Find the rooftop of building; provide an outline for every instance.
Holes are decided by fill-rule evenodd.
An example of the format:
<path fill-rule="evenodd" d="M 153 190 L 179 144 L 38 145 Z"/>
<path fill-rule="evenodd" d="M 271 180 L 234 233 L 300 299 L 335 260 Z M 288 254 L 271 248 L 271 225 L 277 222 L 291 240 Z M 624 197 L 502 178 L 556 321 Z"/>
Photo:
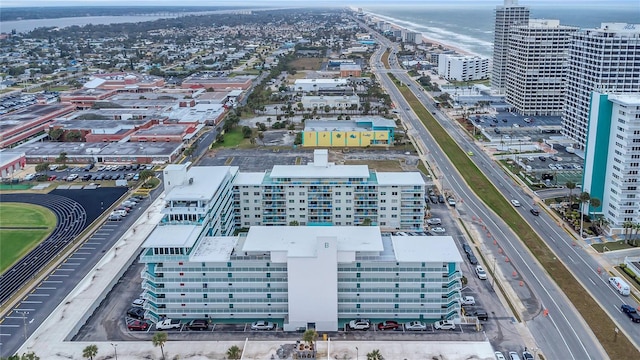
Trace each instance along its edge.
<path fill-rule="evenodd" d="M 220 262 L 228 260 L 233 252 L 238 242 L 239 236 L 228 236 L 226 237 L 205 237 L 199 241 L 195 248 L 190 255 L 190 261 L 195 262 Z"/>
<path fill-rule="evenodd" d="M 396 128 L 396 124 L 393 120 L 380 117 L 364 117 L 351 120 L 307 120 L 305 123 L 305 131 L 334 131 L 338 130 L 347 131 L 347 130 L 360 131 L 371 130 L 371 126 L 378 128 Z"/>
<path fill-rule="evenodd" d="M 345 84 L 347 83 L 347 79 L 342 78 L 334 79 L 321 78 L 317 78 L 315 79 L 297 79 L 295 80 L 295 84 L 311 84 L 315 83 L 324 84 Z"/>
<path fill-rule="evenodd" d="M 309 163 L 305 165 L 275 165 L 269 175 L 272 178 L 308 179 L 323 178 L 331 179 L 332 178 L 352 178 L 365 179 L 370 177 L 369 169 L 367 165 L 336 165 L 333 163 L 319 164 Z"/>
<path fill-rule="evenodd" d="M 261 185 L 265 177 L 266 172 L 241 172 L 234 178 L 234 185 L 240 186 L 247 185 Z"/>
<path fill-rule="evenodd" d="M 343 71 L 357 71 L 361 70 L 361 66 L 357 64 L 341 64 L 340 66 L 340 70 Z"/>
<path fill-rule="evenodd" d="M 172 247 L 177 248 L 183 248 L 192 247 L 198 238 L 203 228 L 202 226 L 192 225 L 172 225 L 168 226 L 159 226 L 154 229 L 142 245 L 143 248 L 168 248 Z"/>
<path fill-rule="evenodd" d="M 223 105 L 218 103 L 208 104 L 201 103 L 196 105 L 193 107 L 177 107 L 167 113 L 169 119 L 177 119 L 182 122 L 202 122 L 215 119 L 222 115 L 224 113 L 225 109 Z"/>
<path fill-rule="evenodd" d="M 408 262 L 463 262 L 462 257 L 453 239 L 451 236 L 391 236 L 393 247 L 397 261 Z"/>
<path fill-rule="evenodd" d="M 187 174 L 187 179 L 193 179 L 193 181 L 188 181 L 184 184 L 174 186 L 165 196 L 167 201 L 207 200 L 212 199 L 222 183 L 225 177 L 229 174 L 233 174 L 238 172 L 238 167 L 226 166 L 195 166 L 188 169 Z M 174 170 L 181 165 L 168 165 L 164 170 L 165 172 Z"/>
<path fill-rule="evenodd" d="M 37 104 L 26 107 L 26 108 L 3 115 L 0 115 L 0 126 L 4 126 L 4 124 L 12 123 L 16 124 L 31 121 L 33 121 L 59 111 L 67 109 L 71 112 L 76 106 L 66 103 L 58 103 L 56 104 Z"/>
<path fill-rule="evenodd" d="M 640 93 L 619 93 L 617 94 L 610 94 L 608 97 L 609 100 L 626 106 L 640 106 Z"/>
<path fill-rule="evenodd" d="M 159 125 L 154 125 L 148 128 L 138 130 L 135 133 L 136 136 L 171 136 L 180 135 L 184 133 L 191 126 L 186 124 L 157 124 Z"/>
<path fill-rule="evenodd" d="M 132 129 L 135 127 L 141 126 L 152 120 L 131 120 L 133 119 L 125 120 L 101 119 L 89 120 L 91 119 L 71 119 L 57 118 L 51 125 L 55 127 L 61 127 L 68 130 L 85 130 L 104 129 L 123 128 Z"/>
<path fill-rule="evenodd" d="M 274 232 L 274 227 L 266 226 L 252 226 L 248 232 L 241 251 L 248 252 L 287 251 L 289 257 L 310 257 L 316 254 L 318 237 L 335 237 L 337 241 L 338 252 L 383 252 L 383 246 L 379 226 L 332 226 L 326 227 L 304 226 L 287 226 L 279 227 Z"/>
<path fill-rule="evenodd" d="M 418 186 L 422 186 L 426 184 L 422 176 L 419 172 L 376 172 L 377 183 L 380 185 L 388 185 L 411 186 L 411 185 Z"/>

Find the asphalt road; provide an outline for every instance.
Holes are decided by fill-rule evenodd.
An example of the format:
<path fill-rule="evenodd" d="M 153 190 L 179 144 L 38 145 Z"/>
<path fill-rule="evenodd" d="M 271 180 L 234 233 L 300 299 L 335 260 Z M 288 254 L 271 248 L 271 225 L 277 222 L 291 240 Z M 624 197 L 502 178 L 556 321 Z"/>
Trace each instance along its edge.
<path fill-rule="evenodd" d="M 161 189 L 155 189 L 150 198 L 144 200 L 126 217 L 122 221 L 114 222 L 108 221 L 104 223 L 62 263 L 50 272 L 50 274 L 0 319 L 0 358 L 12 355 L 33 332 L 52 312 L 102 257 L 104 252 L 110 248 L 135 221 L 161 192 Z M 54 233 L 62 232 L 67 236 L 52 243 L 60 247 L 54 251 L 48 249 L 29 254 L 25 259 L 27 264 L 35 264 L 32 255 L 39 259 L 49 258 L 44 263 L 56 257 L 61 249 L 105 210 L 125 192 L 126 188 L 100 188 L 93 190 L 56 190 L 45 197 L 49 198 L 62 197 L 69 208 L 75 211 L 62 213 L 62 217 Z M 25 194 L 16 194 L 17 198 L 12 200 L 26 202 L 29 197 Z M 26 273 L 28 278 L 35 276 L 39 268 L 32 267 Z M 85 220 L 81 220 L 79 216 L 84 210 Z M 52 234 L 43 244 L 51 243 Z M 5 194 L 1 200 L 9 201 Z M 17 284 L 20 286 L 25 282 L 21 282 Z M 3 291 L 5 286 L 3 281 Z"/>
<path fill-rule="evenodd" d="M 454 193 L 458 199 L 464 199 L 463 207 L 468 217 L 474 216 L 483 220 L 487 230 L 502 247 L 503 254 L 498 254 L 495 247 L 485 246 L 483 250 L 489 252 L 501 260 L 508 256 L 510 263 L 518 269 L 519 275 L 525 280 L 539 300 L 543 307 L 549 311 L 549 316 L 540 315 L 526 322 L 528 327 L 547 356 L 556 359 L 599 359 L 607 356 L 582 318 L 556 285 L 546 274 L 526 248 L 498 215 L 489 210 L 469 188 L 427 131 L 411 110 L 407 111 L 408 105 L 398 90 L 386 74 L 387 70 L 379 69 L 378 74 L 381 82 L 398 106 L 401 116 L 413 127 L 412 131 L 427 152 L 427 160 L 439 169 L 438 176 L 443 175 L 444 186 Z M 588 282 L 588 288 L 598 300 L 617 313 L 610 312 L 616 319 L 624 320 L 624 331 L 635 331 L 635 337 L 640 336 L 636 328 L 618 312 L 619 300 L 597 272 L 598 264 L 581 249 L 572 245 L 569 235 L 558 229 L 557 225 L 544 212 L 538 219 L 527 219 L 553 249 L 569 265 L 570 269 L 583 283 Z M 464 151 L 472 151 L 478 155 L 473 157 L 473 161 L 484 171 L 486 175 L 508 199 L 517 199 L 523 204 L 522 211 L 527 216 L 533 200 L 507 177 L 460 129 L 437 110 L 418 85 L 414 83 L 410 88 L 447 131 L 458 143 Z M 375 56 L 374 64 L 379 62 L 385 47 L 392 46 L 385 38 L 377 37 L 384 44 Z M 395 76 L 401 81 L 411 84 L 411 80 L 404 72 L 394 71 Z M 614 309 L 613 303 L 618 304 Z"/>

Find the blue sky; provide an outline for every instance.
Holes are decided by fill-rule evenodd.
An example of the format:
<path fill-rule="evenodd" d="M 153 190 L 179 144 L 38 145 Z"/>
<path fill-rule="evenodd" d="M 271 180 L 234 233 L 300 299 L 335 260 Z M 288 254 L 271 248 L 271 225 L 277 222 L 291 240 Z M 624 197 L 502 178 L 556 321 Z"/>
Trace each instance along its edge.
<path fill-rule="evenodd" d="M 504 0 L 380 0 L 322 0 L 318 1 L 282 0 L 240 0 L 232 1 L 212 0 L 208 1 L 196 0 L 182 0 L 178 2 L 174 0 L 138 0 L 134 1 L 128 0 L 0 0 L 0 10 L 2 7 L 51 6 L 164 6 L 210 6 L 239 5 L 272 7 L 277 6 L 294 6 L 298 7 L 309 6 L 346 6 L 350 5 L 363 7 L 372 6 L 406 4 L 414 4 L 424 6 L 431 4 L 440 6 L 459 4 L 472 4 L 476 6 L 493 6 L 502 4 Z M 573 6 L 577 8 L 596 5 L 605 6 L 628 5 L 640 8 L 640 0 L 566 0 L 562 1 L 554 0 L 519 0 L 519 4 L 528 6 L 545 5 L 564 6 L 562 7 Z"/>

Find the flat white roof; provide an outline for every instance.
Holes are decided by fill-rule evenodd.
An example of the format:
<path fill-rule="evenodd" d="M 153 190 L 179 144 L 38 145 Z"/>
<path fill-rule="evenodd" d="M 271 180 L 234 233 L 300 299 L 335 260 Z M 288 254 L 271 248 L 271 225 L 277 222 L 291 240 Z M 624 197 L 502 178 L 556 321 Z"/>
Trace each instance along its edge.
<path fill-rule="evenodd" d="M 157 226 L 151 233 L 142 245 L 143 248 L 165 247 L 191 247 L 197 239 L 202 229 L 202 226 L 190 225 L 170 225 L 168 226 Z"/>
<path fill-rule="evenodd" d="M 205 237 L 201 239 L 196 248 L 192 252 L 190 256 L 190 262 L 219 262 L 229 260 L 231 254 L 238 241 L 238 236 L 229 236 L 227 237 Z"/>
<path fill-rule="evenodd" d="M 266 172 L 248 172 L 244 173 L 240 171 L 235 178 L 233 184 L 238 186 L 245 185 L 261 185 L 265 176 Z"/>
<path fill-rule="evenodd" d="M 376 172 L 377 181 L 379 185 L 424 185 L 425 183 L 420 173 L 418 172 Z"/>
<path fill-rule="evenodd" d="M 391 236 L 392 242 L 397 261 L 406 262 L 463 262 L 462 257 L 451 236 Z"/>
<path fill-rule="evenodd" d="M 167 201 L 176 200 L 180 201 L 189 200 L 205 200 L 212 199 L 227 174 L 238 172 L 238 167 L 222 166 L 193 166 L 187 172 L 186 183 L 181 185 L 176 186 L 170 190 L 165 199 Z M 193 178 L 193 181 L 190 185 L 188 179 Z"/>
<path fill-rule="evenodd" d="M 314 256 L 317 250 L 317 237 L 337 237 L 338 251 L 380 252 L 384 250 L 381 237 L 380 228 L 376 226 L 282 226 L 275 227 L 266 226 L 252 226 L 247 234 L 242 251 L 251 252 L 287 251 L 289 257 Z"/>
<path fill-rule="evenodd" d="M 625 106 L 636 106 L 640 105 L 640 93 L 623 93 L 625 94 L 618 93 L 608 95 L 608 99 L 613 102 L 618 103 Z"/>
<path fill-rule="evenodd" d="M 316 166 L 312 164 L 302 165 L 274 165 L 270 175 L 271 178 L 369 178 L 370 176 L 369 170 L 367 165 L 335 165 L 331 163 L 325 166 Z"/>
<path fill-rule="evenodd" d="M 295 80 L 295 84 L 312 84 L 316 83 L 321 84 L 345 84 L 347 83 L 347 79 L 340 78 L 336 79 L 335 79 L 316 78 L 318 79 L 297 79 Z"/>

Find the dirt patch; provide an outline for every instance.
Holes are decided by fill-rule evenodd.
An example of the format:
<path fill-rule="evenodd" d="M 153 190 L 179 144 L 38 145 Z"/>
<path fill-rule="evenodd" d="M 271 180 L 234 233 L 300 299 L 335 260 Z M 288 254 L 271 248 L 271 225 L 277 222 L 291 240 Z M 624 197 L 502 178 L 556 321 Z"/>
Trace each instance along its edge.
<path fill-rule="evenodd" d="M 324 58 L 300 58 L 295 60 L 290 63 L 291 67 L 296 70 L 320 70 L 323 62 L 326 61 Z"/>
<path fill-rule="evenodd" d="M 345 160 L 344 163 L 346 165 L 368 165 L 370 169 L 382 172 L 399 172 L 404 171 L 400 160 L 369 160 L 365 161 L 357 160 Z"/>

